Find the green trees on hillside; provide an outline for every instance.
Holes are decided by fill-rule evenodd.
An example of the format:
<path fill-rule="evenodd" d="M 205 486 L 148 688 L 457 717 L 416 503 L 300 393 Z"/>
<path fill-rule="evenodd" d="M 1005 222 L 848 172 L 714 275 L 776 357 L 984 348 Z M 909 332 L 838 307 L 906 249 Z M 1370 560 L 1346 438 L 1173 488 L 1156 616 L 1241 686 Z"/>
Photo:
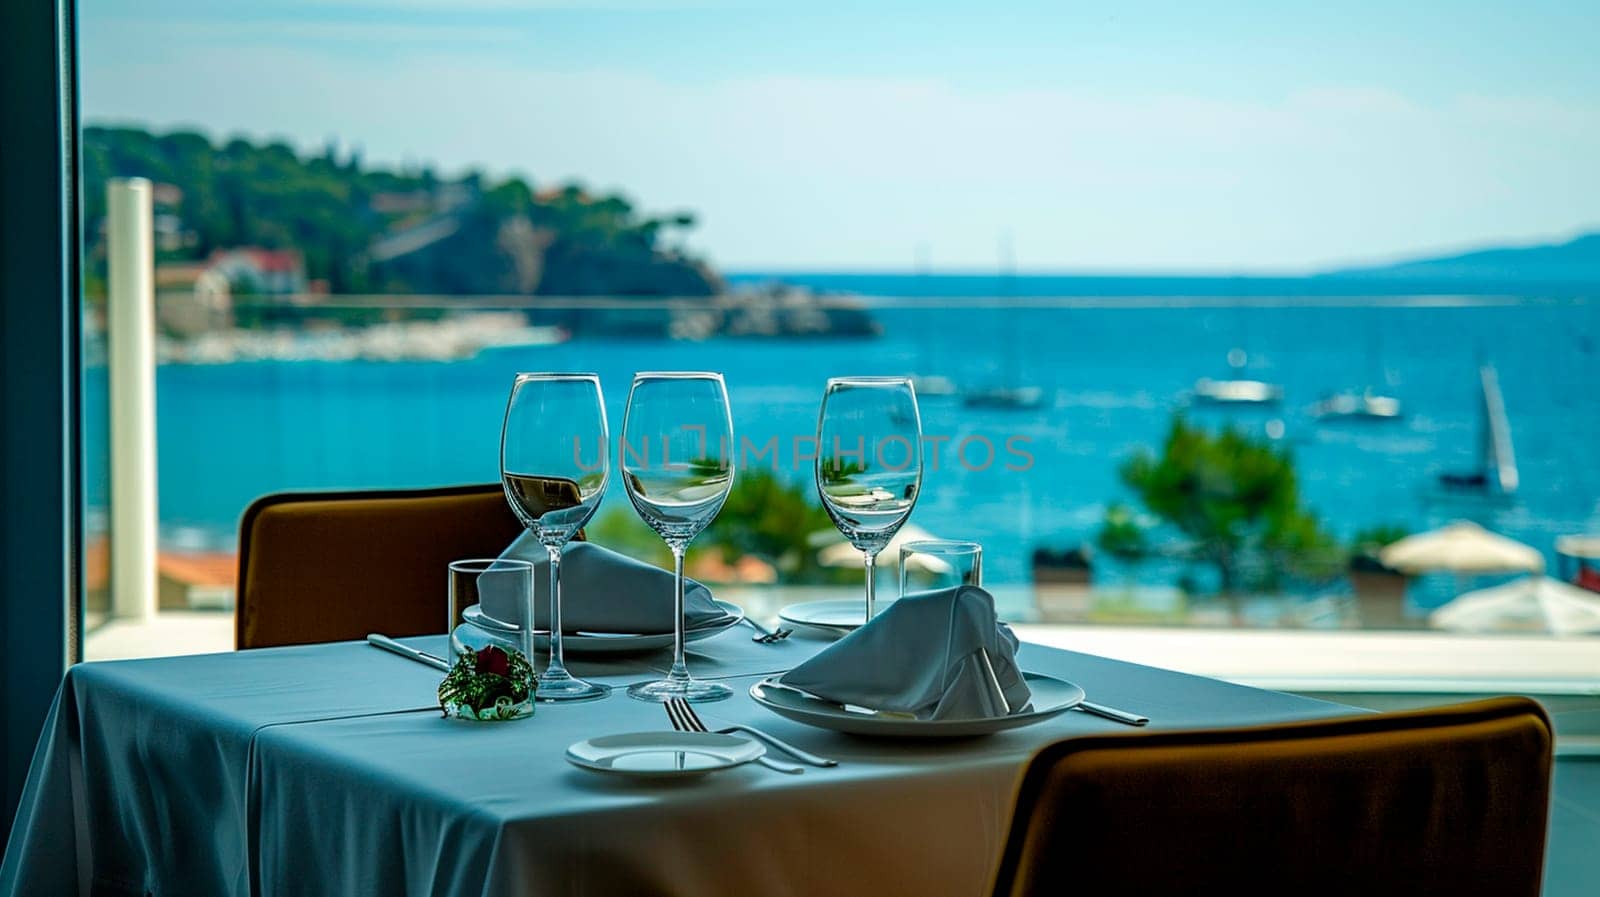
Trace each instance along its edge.
<path fill-rule="evenodd" d="M 540 193 L 519 176 L 496 180 L 478 171 L 448 181 L 428 167 L 399 170 L 364 166 L 358 152 L 341 155 L 333 148 L 304 157 L 284 142 L 255 143 L 237 138 L 217 144 L 193 130 L 156 134 L 138 128 L 87 127 L 82 142 L 85 242 L 92 271 L 103 254 L 104 184 L 111 177 L 140 176 L 178 189 L 158 191 L 158 214 L 174 219 L 181 232 L 162 247 L 161 260 L 205 259 L 214 249 L 243 246 L 300 250 L 310 279 L 326 281 L 329 292 L 531 292 L 576 295 L 599 293 L 711 292 L 715 278 L 704 266 L 664 246 L 666 233 L 693 225 L 693 216 L 681 212 L 655 217 L 640 214 L 625 197 L 589 194 L 576 184 Z M 377 265 L 370 251 L 376 241 L 441 216 L 453 216 L 460 237 L 412 264 Z M 516 276 L 473 278 L 480 271 L 511 272 Z"/>

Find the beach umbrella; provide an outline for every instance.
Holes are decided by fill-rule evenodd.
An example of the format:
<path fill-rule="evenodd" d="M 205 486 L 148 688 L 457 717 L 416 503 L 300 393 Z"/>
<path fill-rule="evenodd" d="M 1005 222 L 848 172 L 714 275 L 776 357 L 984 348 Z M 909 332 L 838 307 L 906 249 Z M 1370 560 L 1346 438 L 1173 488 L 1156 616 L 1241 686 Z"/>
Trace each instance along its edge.
<path fill-rule="evenodd" d="M 1454 573 L 1459 576 L 1511 572 L 1543 572 L 1543 556 L 1532 547 L 1486 530 L 1474 523 L 1461 521 L 1439 529 L 1406 537 L 1382 549 L 1378 558 L 1388 567 L 1412 574 L 1439 571 Z"/>
<path fill-rule="evenodd" d="M 1535 575 L 1504 584 L 1467 593 L 1434 611 L 1429 618 L 1432 625 L 1439 628 L 1461 631 L 1544 631 L 1559 635 L 1600 633 L 1600 595 L 1547 576 Z"/>
<path fill-rule="evenodd" d="M 824 566 L 833 567 L 860 567 L 863 563 L 863 554 L 847 541 L 838 541 L 823 547 L 818 554 L 818 562 Z M 899 548 L 909 542 L 933 540 L 938 538 L 916 524 L 904 524 L 879 555 L 880 562 L 886 562 L 891 565 L 899 565 Z M 915 561 L 923 569 L 936 574 L 948 571 L 928 569 L 929 563 L 944 563 L 934 558 L 918 556 Z"/>

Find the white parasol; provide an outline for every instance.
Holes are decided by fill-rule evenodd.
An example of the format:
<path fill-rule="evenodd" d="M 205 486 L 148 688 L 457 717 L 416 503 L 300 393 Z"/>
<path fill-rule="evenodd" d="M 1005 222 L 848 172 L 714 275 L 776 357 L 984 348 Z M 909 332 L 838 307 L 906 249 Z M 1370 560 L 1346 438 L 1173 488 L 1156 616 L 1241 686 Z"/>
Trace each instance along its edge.
<path fill-rule="evenodd" d="M 1547 576 L 1540 575 L 1526 577 L 1512 582 L 1464 594 L 1430 614 L 1430 623 L 1437 628 L 1463 631 L 1545 631 L 1558 635 L 1600 633 L 1600 595 Z"/>
<path fill-rule="evenodd" d="M 1489 531 L 1471 522 L 1461 521 L 1439 529 L 1406 537 L 1382 549 L 1378 558 L 1388 567 L 1412 574 L 1439 571 L 1464 575 L 1515 572 L 1542 572 L 1544 568 L 1543 556 L 1532 547 Z"/>
<path fill-rule="evenodd" d="M 909 542 L 936 540 L 936 536 L 914 524 L 904 524 L 879 555 L 879 563 L 891 566 L 899 565 L 899 548 Z M 818 560 L 821 565 L 832 567 L 860 567 L 863 563 L 863 554 L 847 541 L 837 541 L 819 550 Z M 935 558 L 917 556 L 915 562 L 928 572 L 939 573 L 948 572 L 942 569 L 930 569 L 927 565 L 944 563 Z"/>

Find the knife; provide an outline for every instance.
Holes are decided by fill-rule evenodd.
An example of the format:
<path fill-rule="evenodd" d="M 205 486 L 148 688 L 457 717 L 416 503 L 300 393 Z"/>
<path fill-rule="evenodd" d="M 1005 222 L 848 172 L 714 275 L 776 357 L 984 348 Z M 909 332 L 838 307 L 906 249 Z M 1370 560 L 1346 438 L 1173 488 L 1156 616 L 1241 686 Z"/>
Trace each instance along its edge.
<path fill-rule="evenodd" d="M 897 719 L 916 719 L 915 714 L 898 711 L 878 710 L 858 705 L 834 701 L 771 678 L 760 681 L 759 685 L 793 693 L 813 701 L 844 710 L 850 713 Z"/>
<path fill-rule="evenodd" d="M 1099 704 L 1084 701 L 1075 706 L 1076 710 L 1129 725 L 1139 727 L 1145 726 L 1149 721 L 1147 717 Z"/>
<path fill-rule="evenodd" d="M 372 633 L 366 637 L 368 643 L 373 646 L 448 673 L 450 666 L 447 661 L 437 656 L 408 646 L 382 634 Z"/>

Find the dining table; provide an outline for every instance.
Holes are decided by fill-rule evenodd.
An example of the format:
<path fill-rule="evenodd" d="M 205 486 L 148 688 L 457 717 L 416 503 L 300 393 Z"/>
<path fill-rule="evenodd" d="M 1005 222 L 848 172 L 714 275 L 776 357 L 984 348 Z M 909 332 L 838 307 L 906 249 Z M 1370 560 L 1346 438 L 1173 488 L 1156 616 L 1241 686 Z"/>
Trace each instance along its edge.
<path fill-rule="evenodd" d="M 1134 730 L 1107 718 L 1070 711 L 1029 726 L 979 737 L 935 739 L 861 737 L 804 725 L 773 714 L 748 695 L 751 684 L 796 666 L 829 643 L 802 635 L 762 645 L 737 628 L 689 646 L 690 670 L 733 686 L 734 698 L 695 706 L 708 726 L 750 725 L 839 763 L 790 776 L 753 763 L 689 780 L 637 780 L 580 769 L 564 759 L 569 744 L 602 735 L 671 729 L 663 706 L 628 698 L 625 685 L 665 673 L 670 654 L 568 658 L 572 673 L 615 688 L 601 701 L 539 705 L 531 719 L 489 723 L 445 718 L 436 703 L 440 671 L 357 641 L 166 658 L 82 663 L 69 668 L 41 735 L 0 871 L 0 895 L 130 895 L 164 897 L 271 895 L 776 895 L 984 895 L 1009 826 L 1017 780 L 1032 754 L 1053 741 Z M 1024 642 L 1017 656 L 1022 669 L 1075 682 L 1091 700 L 1148 716 L 1148 731 L 1243 726 L 1354 714 L 1348 706 Z M 446 653 L 445 635 L 401 640 L 436 655 Z"/>

